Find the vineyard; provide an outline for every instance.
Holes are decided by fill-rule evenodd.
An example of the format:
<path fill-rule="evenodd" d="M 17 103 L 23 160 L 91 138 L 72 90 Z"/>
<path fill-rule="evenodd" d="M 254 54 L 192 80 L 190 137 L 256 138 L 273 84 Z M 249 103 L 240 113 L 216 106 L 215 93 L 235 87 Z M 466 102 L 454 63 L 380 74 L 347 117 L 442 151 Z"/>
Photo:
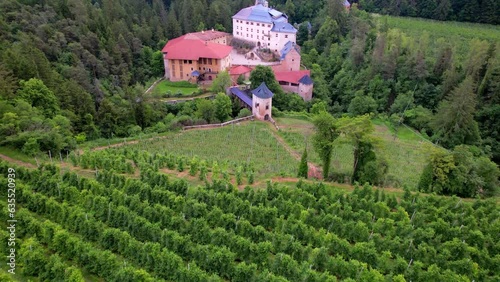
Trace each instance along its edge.
<path fill-rule="evenodd" d="M 388 16 L 378 17 L 379 21 L 379 25 L 386 24 L 389 28 L 401 30 L 407 35 L 413 37 L 419 37 L 423 35 L 426 41 L 425 43 L 430 45 L 425 50 L 432 53 L 436 51 L 444 44 L 450 44 L 455 50 L 460 61 L 464 60 L 470 48 L 470 44 L 471 40 L 486 40 L 492 42 L 498 42 L 500 39 L 500 31 L 497 26 L 493 25 L 478 24 L 472 23 L 450 22 L 436 21 L 425 19 Z"/>
<path fill-rule="evenodd" d="M 189 160 L 194 157 L 198 157 L 205 160 L 210 163 L 215 161 L 230 168 L 235 168 L 239 166 L 252 166 L 257 174 L 262 176 L 281 175 L 295 176 L 298 166 L 298 161 L 292 157 L 272 135 L 267 124 L 259 122 L 253 122 L 249 123 L 235 124 L 230 126 L 206 130 L 201 130 L 187 131 L 176 134 L 168 135 L 163 138 L 154 139 L 122 147 L 133 150 L 146 150 L 152 153 L 160 153 L 166 155 L 171 153 Z"/>
<path fill-rule="evenodd" d="M 216 180 L 201 187 L 190 187 L 185 180 L 172 181 L 157 169 L 170 160 L 162 155 L 124 149 L 112 152 L 141 170 L 138 179 L 118 173 L 113 168 L 127 170 L 127 165 L 103 162 L 95 165 L 110 168 L 97 170 L 95 180 L 70 172 L 61 173 L 58 167 L 45 165 L 36 170 L 16 168 L 16 200 L 18 204 L 17 219 L 22 224 L 18 230 L 18 259 L 23 277 L 36 277 L 49 281 L 82 281 L 83 275 L 113 281 L 386 281 L 499 281 L 500 247 L 497 238 L 500 231 L 499 208 L 493 200 L 468 203 L 458 199 L 406 193 L 400 200 L 368 186 L 356 189 L 350 194 L 337 193 L 320 184 L 307 184 L 299 182 L 295 188 L 269 184 L 266 190 L 246 189 L 240 192 L 224 180 Z M 7 187 L 7 163 L 1 162 L 2 186 Z M 7 218 L 6 202 L 1 203 L 2 217 Z M 3 227 L 0 236 L 5 243 L 9 235 Z M 104 160 L 110 155 L 102 154 Z"/>

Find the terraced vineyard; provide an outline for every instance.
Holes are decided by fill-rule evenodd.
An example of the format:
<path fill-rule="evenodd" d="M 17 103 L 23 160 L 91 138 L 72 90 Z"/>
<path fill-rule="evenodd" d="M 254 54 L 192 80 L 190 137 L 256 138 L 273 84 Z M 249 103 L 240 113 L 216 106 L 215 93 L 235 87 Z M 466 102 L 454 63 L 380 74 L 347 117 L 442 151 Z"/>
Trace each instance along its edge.
<path fill-rule="evenodd" d="M 140 178 L 118 174 L 112 169 L 99 170 L 94 180 L 69 172 L 62 174 L 56 166 L 47 165 L 35 170 L 16 168 L 16 200 L 18 204 L 17 219 L 22 225 L 18 232 L 20 272 L 26 277 L 38 277 L 50 281 L 63 280 L 65 275 L 96 277 L 109 281 L 395 281 L 499 281 L 500 246 L 496 238 L 500 231 L 499 208 L 493 200 L 469 203 L 453 198 L 413 195 L 407 192 L 399 203 L 395 197 L 369 187 L 357 188 L 350 194 L 336 193 L 321 184 L 299 184 L 294 188 L 271 185 L 265 190 L 245 189 L 242 193 L 223 180 L 217 180 L 202 187 L 189 187 L 186 181 L 172 181 L 158 170 L 163 157 L 142 151 L 134 153 L 123 150 L 121 157 L 140 169 Z M 0 183 L 5 187 L 8 164 L 2 162 Z M 9 235 L 3 228 L 0 236 L 4 243 Z M 5 219 L 7 210 L 3 201 L 0 211 Z M 56 271 L 69 266 L 73 267 L 70 272 Z M 3 188 L 2 196 L 7 197 Z"/>

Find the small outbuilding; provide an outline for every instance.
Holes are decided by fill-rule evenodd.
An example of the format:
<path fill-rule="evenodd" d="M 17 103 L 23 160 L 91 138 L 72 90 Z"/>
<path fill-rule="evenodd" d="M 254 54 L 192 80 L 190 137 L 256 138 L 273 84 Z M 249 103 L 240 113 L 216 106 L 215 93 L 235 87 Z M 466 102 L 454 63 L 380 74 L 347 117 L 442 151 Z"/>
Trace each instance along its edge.
<path fill-rule="evenodd" d="M 229 88 L 228 92 L 238 98 L 240 105 L 249 109 L 252 111 L 252 115 L 257 119 L 264 120 L 272 120 L 272 97 L 275 95 L 268 88 L 264 82 L 260 86 L 253 90 L 243 90 L 236 86 Z"/>
<path fill-rule="evenodd" d="M 252 113 L 257 119 L 266 120 L 271 120 L 272 116 L 271 114 L 272 108 L 272 98 L 274 95 L 268 88 L 264 82 L 260 86 L 253 90 L 251 90 L 252 96 Z"/>

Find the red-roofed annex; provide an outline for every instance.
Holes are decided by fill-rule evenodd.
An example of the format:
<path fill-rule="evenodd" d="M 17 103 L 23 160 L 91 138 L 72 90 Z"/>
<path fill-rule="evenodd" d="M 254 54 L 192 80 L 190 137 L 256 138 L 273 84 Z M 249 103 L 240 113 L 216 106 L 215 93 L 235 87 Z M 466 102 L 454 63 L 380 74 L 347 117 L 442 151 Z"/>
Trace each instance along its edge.
<path fill-rule="evenodd" d="M 215 43 L 212 41 L 223 42 L 227 42 L 229 34 L 218 32 L 207 31 L 187 34 L 169 41 L 162 50 L 164 56 L 165 78 L 172 80 L 170 81 L 191 80 L 195 83 L 198 76 L 203 76 L 205 80 L 212 80 L 216 77 L 218 73 L 229 68 L 231 64 L 231 59 L 230 55 L 233 47 L 223 44 Z"/>

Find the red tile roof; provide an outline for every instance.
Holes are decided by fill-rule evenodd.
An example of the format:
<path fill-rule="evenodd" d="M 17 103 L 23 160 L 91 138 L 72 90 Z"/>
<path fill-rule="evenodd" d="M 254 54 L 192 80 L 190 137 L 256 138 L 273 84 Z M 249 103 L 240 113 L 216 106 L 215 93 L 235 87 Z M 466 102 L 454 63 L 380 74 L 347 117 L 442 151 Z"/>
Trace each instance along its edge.
<path fill-rule="evenodd" d="M 208 58 L 221 59 L 226 57 L 231 53 L 232 47 L 230 46 L 203 41 L 198 39 L 187 39 L 189 34 L 170 40 L 161 51 L 166 54 L 166 59 L 198 60 L 200 58 Z"/>
<path fill-rule="evenodd" d="M 287 71 L 279 72 L 275 71 L 275 76 L 277 81 L 284 81 L 286 82 L 299 84 L 299 80 L 303 78 L 306 75 L 310 76 L 310 70 L 301 70 L 297 71 Z"/>
<path fill-rule="evenodd" d="M 252 69 L 248 67 L 239 65 L 241 66 L 235 66 L 230 69 L 229 74 L 232 75 L 239 75 L 247 73 L 252 71 Z"/>

